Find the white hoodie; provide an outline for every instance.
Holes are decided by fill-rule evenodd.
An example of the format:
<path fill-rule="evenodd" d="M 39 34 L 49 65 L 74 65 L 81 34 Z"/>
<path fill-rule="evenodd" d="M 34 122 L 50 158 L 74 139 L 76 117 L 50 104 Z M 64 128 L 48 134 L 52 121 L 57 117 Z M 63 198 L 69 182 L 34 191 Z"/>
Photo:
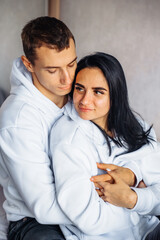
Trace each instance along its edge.
<path fill-rule="evenodd" d="M 43 224 L 50 224 L 69 223 L 69 221 L 62 212 L 59 207 L 56 200 L 55 195 L 54 178 L 48 154 L 48 149 L 49 133 L 53 124 L 58 118 L 62 116 L 64 109 L 60 109 L 51 101 L 38 91 L 38 89 L 33 85 L 31 75 L 26 69 L 20 58 L 14 61 L 11 76 L 11 93 L 0 109 L 0 183 L 3 187 L 6 200 L 3 205 L 9 221 L 17 221 L 27 216 L 35 218 L 39 222 Z"/>
<path fill-rule="evenodd" d="M 89 121 L 82 120 L 78 115 L 71 103 L 66 104 L 65 113 L 52 128 L 50 146 L 52 154 L 54 174 L 58 201 L 62 209 L 75 226 L 71 225 L 63 225 L 61 228 L 67 240 L 85 239 L 86 240 L 122 240 L 126 239 L 131 240 L 139 240 L 145 238 L 146 235 L 156 227 L 159 221 L 156 217 L 146 216 L 142 216 L 139 214 L 160 214 L 160 163 L 159 159 L 160 155 L 160 148 L 157 152 L 157 142 L 153 143 L 154 148 L 150 145 L 143 146 L 140 150 L 117 157 L 117 155 L 125 151 L 122 147 L 118 147 L 111 141 L 112 154 L 109 156 L 108 146 L 101 132 L 94 124 Z M 147 186 L 154 185 L 138 192 L 138 201 L 134 209 L 130 210 L 123 208 L 114 206 L 105 202 L 100 198 L 95 190 L 94 184 L 90 181 L 90 177 L 101 173 L 97 168 L 96 162 L 109 163 L 115 164 L 121 166 L 128 167 L 133 170 L 136 174 L 139 183 L 143 178 Z M 151 136 L 154 138 L 154 131 Z M 155 155 L 151 154 L 155 151 Z"/>

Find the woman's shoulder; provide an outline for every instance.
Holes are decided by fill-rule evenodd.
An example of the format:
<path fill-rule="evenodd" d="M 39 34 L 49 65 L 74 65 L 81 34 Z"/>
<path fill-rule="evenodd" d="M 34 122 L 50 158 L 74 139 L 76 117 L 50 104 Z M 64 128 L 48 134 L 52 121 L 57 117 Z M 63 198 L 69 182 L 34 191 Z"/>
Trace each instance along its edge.
<path fill-rule="evenodd" d="M 78 124 L 69 117 L 70 116 L 63 115 L 61 118 L 56 121 L 51 130 L 50 136 L 51 136 L 52 141 L 56 144 L 60 142 L 60 141 L 67 142 L 65 141 L 69 142 L 71 141 L 75 133 L 78 128 Z"/>

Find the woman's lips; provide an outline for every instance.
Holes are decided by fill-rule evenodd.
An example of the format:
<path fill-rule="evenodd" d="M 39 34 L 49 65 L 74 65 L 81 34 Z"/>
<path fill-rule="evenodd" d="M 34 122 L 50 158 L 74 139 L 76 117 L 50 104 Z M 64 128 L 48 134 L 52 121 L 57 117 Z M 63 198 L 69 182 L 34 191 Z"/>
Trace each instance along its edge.
<path fill-rule="evenodd" d="M 86 108 L 79 107 L 80 111 L 83 112 L 88 112 L 93 110 L 94 109 Z"/>

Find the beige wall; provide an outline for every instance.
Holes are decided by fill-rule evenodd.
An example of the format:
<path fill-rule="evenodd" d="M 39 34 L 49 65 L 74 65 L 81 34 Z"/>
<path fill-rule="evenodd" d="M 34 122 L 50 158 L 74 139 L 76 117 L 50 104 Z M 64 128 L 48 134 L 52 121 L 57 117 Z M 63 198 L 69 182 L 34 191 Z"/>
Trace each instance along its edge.
<path fill-rule="evenodd" d="M 81 57 L 94 51 L 103 51 L 111 54 L 118 58 L 124 69 L 126 75 L 129 93 L 130 103 L 133 109 L 141 114 L 148 123 L 153 123 L 153 124 L 160 141 L 160 57 L 160 0 L 75 0 L 61 0 L 60 9 L 60 17 L 70 28 L 76 37 L 78 57 Z"/>
<path fill-rule="evenodd" d="M 0 88 L 1 88 L 7 92 L 9 92 L 10 88 L 10 84 L 9 79 L 12 63 L 14 59 L 18 57 L 23 53 L 22 48 L 20 35 L 22 29 L 25 24 L 33 18 L 35 18 L 42 15 L 45 15 L 47 11 L 46 7 L 47 3 L 46 0 L 0 0 L 0 37 L 1 41 L 0 60 Z"/>

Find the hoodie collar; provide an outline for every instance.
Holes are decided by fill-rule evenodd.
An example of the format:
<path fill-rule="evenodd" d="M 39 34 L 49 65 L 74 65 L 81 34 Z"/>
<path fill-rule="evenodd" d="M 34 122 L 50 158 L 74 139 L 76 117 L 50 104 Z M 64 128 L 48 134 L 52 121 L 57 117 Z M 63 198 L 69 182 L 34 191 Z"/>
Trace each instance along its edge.
<path fill-rule="evenodd" d="M 34 86 L 32 81 L 32 77 L 31 73 L 27 70 L 22 61 L 20 57 L 14 60 L 12 70 L 10 79 L 11 83 L 11 89 L 10 93 L 16 95 L 18 95 L 21 99 L 23 98 L 27 103 L 31 103 L 34 107 L 34 105 L 40 109 L 42 111 L 47 114 L 49 113 L 52 114 L 56 114 L 63 113 L 64 109 L 65 108 L 60 109 L 59 107 L 46 97 Z"/>
<path fill-rule="evenodd" d="M 70 117 L 78 126 L 78 127 L 90 140 L 91 141 L 99 145 L 107 144 L 106 143 L 106 141 L 103 135 L 96 125 L 90 121 L 88 120 L 84 120 L 80 118 L 77 112 L 74 107 L 74 105 L 72 101 L 69 101 L 66 105 L 65 107 L 64 114 Z"/>

